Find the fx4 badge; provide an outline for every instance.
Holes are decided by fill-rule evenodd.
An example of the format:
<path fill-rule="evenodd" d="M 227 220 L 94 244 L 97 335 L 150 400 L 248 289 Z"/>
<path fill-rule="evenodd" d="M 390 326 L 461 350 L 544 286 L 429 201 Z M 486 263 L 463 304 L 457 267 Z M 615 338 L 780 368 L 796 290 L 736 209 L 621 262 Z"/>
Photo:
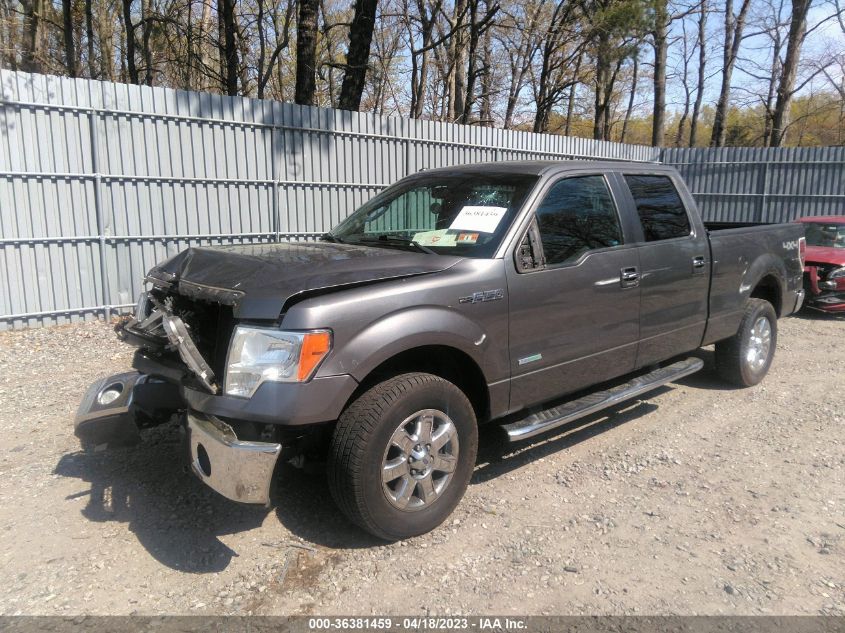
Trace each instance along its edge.
<path fill-rule="evenodd" d="M 504 293 L 503 289 L 497 289 L 485 291 L 475 292 L 471 295 L 462 297 L 459 298 L 459 303 L 463 304 L 466 303 L 477 303 L 498 300 L 502 299 L 504 297 Z"/>

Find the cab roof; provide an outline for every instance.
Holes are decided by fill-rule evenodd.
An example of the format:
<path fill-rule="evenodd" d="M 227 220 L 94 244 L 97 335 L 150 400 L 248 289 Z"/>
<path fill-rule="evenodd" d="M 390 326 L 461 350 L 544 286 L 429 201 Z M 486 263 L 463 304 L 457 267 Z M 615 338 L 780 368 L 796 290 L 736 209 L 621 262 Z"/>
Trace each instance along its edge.
<path fill-rule="evenodd" d="M 642 170 L 657 172 L 669 172 L 674 171 L 673 167 L 657 163 L 625 161 L 579 160 L 525 160 L 523 161 L 496 161 L 434 168 L 425 170 L 420 173 L 449 173 L 464 172 L 498 174 L 504 173 L 541 176 L 549 174 L 588 169 L 597 171 Z"/>

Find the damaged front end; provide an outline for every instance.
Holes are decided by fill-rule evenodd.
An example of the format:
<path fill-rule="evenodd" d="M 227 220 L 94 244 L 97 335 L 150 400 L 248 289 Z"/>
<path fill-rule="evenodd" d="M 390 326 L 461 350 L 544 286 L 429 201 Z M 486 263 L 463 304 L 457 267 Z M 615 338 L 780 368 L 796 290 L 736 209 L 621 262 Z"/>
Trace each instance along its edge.
<path fill-rule="evenodd" d="M 213 300 L 201 295 L 201 288 L 187 288 L 183 281 L 177 290 L 166 280 L 148 278 L 155 286 L 141 295 L 134 314 L 121 320 L 115 328 L 118 338 L 138 348 L 133 363 L 136 370 L 104 378 L 91 385 L 80 405 L 75 422 L 75 433 L 84 448 L 99 450 L 130 445 L 140 441 L 140 429 L 166 422 L 174 415 L 179 416 L 184 428 L 191 469 L 202 481 L 227 498 L 244 503 L 268 505 L 273 473 L 282 448 L 279 442 L 252 440 L 276 439 L 245 424 L 237 431 L 247 438 L 239 439 L 235 426 L 214 416 L 193 411 L 185 396 L 186 390 L 215 396 L 220 393 L 228 346 L 234 326 L 231 303 L 212 289 Z"/>
<path fill-rule="evenodd" d="M 808 262 L 805 268 L 805 279 L 804 284 L 807 294 L 806 305 L 810 308 L 824 312 L 838 314 L 845 313 L 845 267 L 833 264 Z"/>

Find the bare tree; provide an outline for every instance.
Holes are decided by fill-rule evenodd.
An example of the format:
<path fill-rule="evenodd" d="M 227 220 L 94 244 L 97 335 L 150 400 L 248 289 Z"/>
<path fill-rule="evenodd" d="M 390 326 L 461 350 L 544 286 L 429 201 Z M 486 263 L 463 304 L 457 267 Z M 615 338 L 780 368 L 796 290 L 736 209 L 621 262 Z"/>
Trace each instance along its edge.
<path fill-rule="evenodd" d="M 122 0 L 122 12 L 125 38 L 125 60 L 129 83 L 139 84 L 139 76 L 136 64 L 135 56 L 136 52 L 136 37 L 135 30 L 138 26 L 132 22 L 132 0 Z"/>
<path fill-rule="evenodd" d="M 21 43 L 21 69 L 30 72 L 41 72 L 43 61 L 43 39 L 42 28 L 43 14 L 46 4 L 46 0 L 20 0 L 23 17 L 23 35 Z"/>
<path fill-rule="evenodd" d="M 682 46 L 682 52 L 680 60 L 680 82 L 683 89 L 684 99 L 683 108 L 676 132 L 674 143 L 676 147 L 682 146 L 686 130 L 687 121 L 690 115 L 690 111 L 692 96 L 692 91 L 690 79 L 690 66 L 697 47 L 697 43 L 690 44 L 690 39 L 688 35 L 686 21 L 682 21 L 682 36 L 681 40 Z"/>
<path fill-rule="evenodd" d="M 305 105 L 314 105 L 316 88 L 316 54 L 319 0 L 299 0 L 299 10 L 297 24 L 296 73 L 295 103 Z"/>
<path fill-rule="evenodd" d="M 665 131 L 666 89 L 666 73 L 668 46 L 668 33 L 671 20 L 668 9 L 668 0 L 654 0 L 654 29 L 652 33 L 652 40 L 654 52 L 654 77 L 653 81 L 654 101 L 652 128 L 652 146 L 659 147 L 664 145 Z"/>
<path fill-rule="evenodd" d="M 572 85 L 578 81 L 578 74 L 569 72 L 574 62 L 582 53 L 586 40 L 573 37 L 573 30 L 576 26 L 577 18 L 580 5 L 572 0 L 557 0 L 548 19 L 548 25 L 545 30 L 540 55 L 540 71 L 535 90 L 536 111 L 533 128 L 535 132 L 548 132 L 552 109 L 561 101 L 563 96 Z"/>
<path fill-rule="evenodd" d="M 626 140 L 627 134 L 636 96 L 638 85 L 638 80 L 639 62 L 638 55 L 635 54 L 633 58 L 631 88 L 629 94 L 629 98 L 624 119 L 620 138 L 620 142 L 624 143 Z"/>
<path fill-rule="evenodd" d="M 540 0 L 532 4 L 516 4 L 512 7 L 503 9 L 504 17 L 494 35 L 507 58 L 509 73 L 508 86 L 503 125 L 507 130 L 513 126 L 515 110 L 525 85 L 527 76 L 542 42 L 542 35 L 538 28 L 540 17 L 543 13 L 547 0 Z"/>
<path fill-rule="evenodd" d="M 361 98 L 364 90 L 368 63 L 375 22 L 377 6 L 377 0 L 356 0 L 355 11 L 349 34 L 349 46 L 347 54 L 345 72 L 340 94 L 339 105 L 341 109 L 356 111 L 360 109 Z"/>
<path fill-rule="evenodd" d="M 777 90 L 777 98 L 772 118 L 772 127 L 769 146 L 776 147 L 780 146 L 783 140 L 788 112 L 794 92 L 801 52 L 807 29 L 807 16 L 812 0 L 792 0 L 792 9 L 786 54 L 783 64 L 780 80 Z"/>
<path fill-rule="evenodd" d="M 469 33 L 467 50 L 468 66 L 465 76 L 466 80 L 463 108 L 463 112 L 456 112 L 456 119 L 458 123 L 468 123 L 475 103 L 476 95 L 476 86 L 479 77 L 484 71 L 483 66 L 479 64 L 480 58 L 479 43 L 482 37 L 486 33 L 499 9 L 499 5 L 495 3 L 486 5 L 484 14 L 480 15 L 479 8 L 480 0 L 468 0 L 469 15 L 468 28 Z"/>
<path fill-rule="evenodd" d="M 714 115 L 714 120 L 710 146 L 719 147 L 725 145 L 726 129 L 726 119 L 730 99 L 732 75 L 738 56 L 751 0 L 742 0 L 741 8 L 738 15 L 735 14 L 733 0 L 725 0 L 725 29 L 723 51 L 723 64 L 721 88 Z"/>
<path fill-rule="evenodd" d="M 284 11 L 284 24 L 271 53 L 267 54 L 268 50 L 267 33 L 264 26 L 266 10 L 266 0 L 257 0 L 257 31 L 259 43 L 259 50 L 257 64 L 257 98 L 264 98 L 266 87 L 273 75 L 273 70 L 282 51 L 288 48 L 290 40 L 290 28 L 294 9 L 296 5 L 293 0 L 289 1 Z"/>
<path fill-rule="evenodd" d="M 698 66 L 696 90 L 696 96 L 690 122 L 690 128 L 689 147 L 695 147 L 697 140 L 699 122 L 705 87 L 707 59 L 706 38 L 706 28 L 708 12 L 708 0 L 701 0 L 699 7 L 698 28 L 697 32 L 698 62 Z"/>
<path fill-rule="evenodd" d="M 65 64 L 67 72 L 70 77 L 75 77 L 78 75 L 76 63 L 76 57 L 74 37 L 73 6 L 72 0 L 62 0 L 63 30 L 63 36 L 65 59 Z"/>
<path fill-rule="evenodd" d="M 221 64 L 221 75 L 223 79 L 222 87 L 225 94 L 232 96 L 238 95 L 238 78 L 239 64 L 238 60 L 237 31 L 235 12 L 235 6 L 236 0 L 218 0 L 217 4 L 218 16 L 218 28 L 220 35 L 219 48 Z"/>

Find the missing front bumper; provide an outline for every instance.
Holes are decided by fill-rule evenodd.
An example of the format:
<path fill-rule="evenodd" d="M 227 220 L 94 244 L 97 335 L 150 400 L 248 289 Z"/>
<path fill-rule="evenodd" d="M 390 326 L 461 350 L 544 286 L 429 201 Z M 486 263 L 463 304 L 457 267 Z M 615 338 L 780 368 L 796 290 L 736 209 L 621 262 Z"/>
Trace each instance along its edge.
<path fill-rule="evenodd" d="M 210 487 L 225 497 L 241 503 L 269 505 L 271 485 L 276 464 L 282 449 L 281 444 L 238 440 L 231 426 L 212 416 L 202 416 L 189 412 L 187 419 L 191 466 L 194 474 Z"/>

